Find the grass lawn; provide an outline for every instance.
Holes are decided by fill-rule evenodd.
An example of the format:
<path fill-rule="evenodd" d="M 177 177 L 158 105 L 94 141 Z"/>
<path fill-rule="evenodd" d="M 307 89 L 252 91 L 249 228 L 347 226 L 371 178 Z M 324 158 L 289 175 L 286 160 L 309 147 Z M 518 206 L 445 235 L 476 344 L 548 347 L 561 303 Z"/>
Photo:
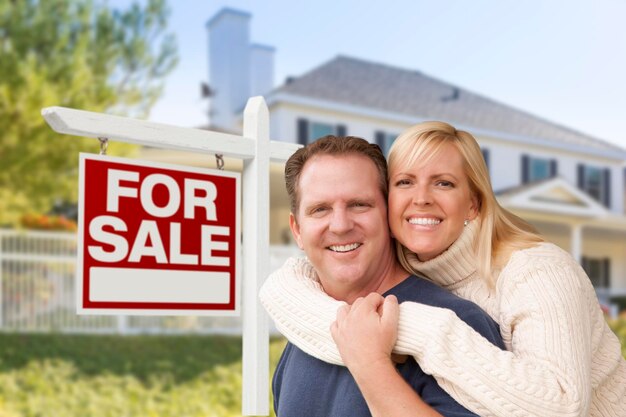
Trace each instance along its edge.
<path fill-rule="evenodd" d="M 0 334 L 0 417 L 186 417 L 241 416 L 241 338 L 224 336 L 115 336 L 39 334 Z M 285 343 L 281 338 L 271 342 L 271 369 L 273 370 Z"/>

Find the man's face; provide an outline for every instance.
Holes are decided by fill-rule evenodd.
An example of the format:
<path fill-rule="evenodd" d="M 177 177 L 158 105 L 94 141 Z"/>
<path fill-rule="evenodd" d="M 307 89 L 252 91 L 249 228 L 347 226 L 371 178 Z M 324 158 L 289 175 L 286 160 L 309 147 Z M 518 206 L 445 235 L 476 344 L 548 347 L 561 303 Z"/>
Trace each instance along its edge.
<path fill-rule="evenodd" d="M 291 229 L 298 246 L 304 250 L 318 274 L 326 292 L 337 299 L 345 299 L 347 294 L 353 294 L 361 290 L 366 290 L 381 278 L 386 270 L 395 260 L 389 237 L 386 202 L 379 188 L 378 172 L 373 162 L 367 157 L 357 154 L 339 155 L 317 155 L 306 162 L 299 179 L 298 190 L 300 197 L 300 204 L 297 210 L 297 216 L 291 215 L 290 220 Z"/>

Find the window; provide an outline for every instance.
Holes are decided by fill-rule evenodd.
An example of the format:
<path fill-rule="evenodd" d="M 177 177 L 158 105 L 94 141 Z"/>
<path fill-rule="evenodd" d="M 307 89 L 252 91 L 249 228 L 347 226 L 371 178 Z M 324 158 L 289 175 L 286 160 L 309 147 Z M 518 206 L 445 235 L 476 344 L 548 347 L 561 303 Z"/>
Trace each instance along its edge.
<path fill-rule="evenodd" d="M 610 258 L 594 258 L 582 257 L 582 266 L 589 277 L 595 289 L 596 288 L 610 288 Z"/>
<path fill-rule="evenodd" d="M 390 148 L 393 143 L 399 134 L 393 134 L 382 131 L 376 131 L 375 134 L 375 142 L 381 149 L 384 155 L 387 156 Z"/>
<path fill-rule="evenodd" d="M 603 204 L 609 208 L 611 203 L 610 194 L 610 169 L 606 168 L 604 169 L 597 167 L 582 164 L 578 164 L 578 187 Z"/>
<path fill-rule="evenodd" d="M 297 120 L 297 127 L 298 143 L 304 145 L 310 143 L 323 136 L 329 135 L 346 136 L 346 129 L 345 125 L 334 125 L 326 123 L 311 121 L 302 118 Z"/>
<path fill-rule="evenodd" d="M 328 135 L 335 134 L 335 127 L 329 124 L 312 122 L 310 125 L 310 137 L 314 140 L 320 137 Z"/>
<path fill-rule="evenodd" d="M 541 159 L 531 158 L 530 162 L 529 173 L 530 181 L 534 181 L 550 177 L 550 161 L 545 159 Z"/>
<path fill-rule="evenodd" d="M 528 155 L 522 155 L 522 182 L 523 184 L 557 176 L 557 161 L 553 159 L 533 157 Z"/>
<path fill-rule="evenodd" d="M 583 179 L 584 183 L 583 188 L 592 196 L 598 200 L 601 200 L 602 196 L 602 172 L 600 169 L 592 167 L 586 167 L 584 171 L 584 175 Z"/>

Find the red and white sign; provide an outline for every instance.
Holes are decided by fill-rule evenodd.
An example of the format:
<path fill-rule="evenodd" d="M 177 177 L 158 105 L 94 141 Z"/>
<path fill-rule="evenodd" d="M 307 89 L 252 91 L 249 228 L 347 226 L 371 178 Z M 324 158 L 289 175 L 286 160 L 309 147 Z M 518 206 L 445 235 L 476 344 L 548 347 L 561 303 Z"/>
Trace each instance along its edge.
<path fill-rule="evenodd" d="M 80 154 L 79 234 L 77 288 L 79 314 L 186 315 L 239 315 L 239 307 L 240 174 L 231 172 L 186 167 L 88 154 Z"/>

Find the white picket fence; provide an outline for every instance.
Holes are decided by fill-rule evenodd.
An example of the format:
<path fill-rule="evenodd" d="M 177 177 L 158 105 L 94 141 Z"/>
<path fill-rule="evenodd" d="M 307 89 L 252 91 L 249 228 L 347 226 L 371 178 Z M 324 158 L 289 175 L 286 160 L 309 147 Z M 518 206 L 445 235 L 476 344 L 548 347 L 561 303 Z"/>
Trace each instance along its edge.
<path fill-rule="evenodd" d="M 237 317 L 210 317 L 188 316 L 165 317 L 151 316 L 89 316 L 76 314 L 75 272 L 76 262 L 76 233 L 4 230 L 0 229 L 0 330 L 8 332 L 56 332 L 79 333 L 115 333 L 124 334 L 147 333 L 172 334 L 182 333 L 223 334 L 241 334 L 241 319 Z M 270 270 L 278 268 L 289 256 L 301 256 L 302 252 L 296 246 L 270 246 Z"/>

